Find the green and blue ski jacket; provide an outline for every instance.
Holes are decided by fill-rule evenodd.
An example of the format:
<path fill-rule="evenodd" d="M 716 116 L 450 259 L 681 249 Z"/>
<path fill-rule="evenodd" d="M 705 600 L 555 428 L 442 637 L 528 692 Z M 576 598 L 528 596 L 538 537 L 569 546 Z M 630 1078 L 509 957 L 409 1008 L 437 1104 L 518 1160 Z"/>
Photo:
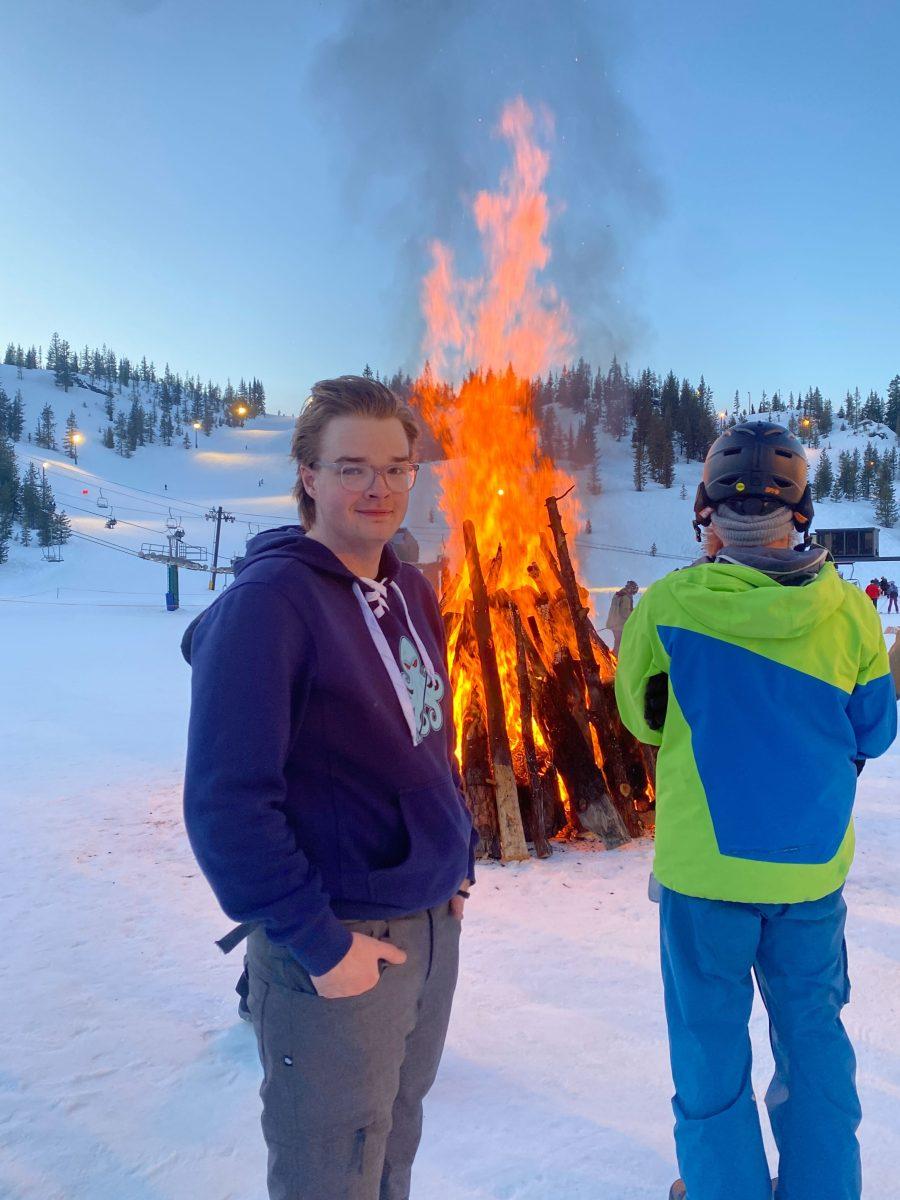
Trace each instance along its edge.
<path fill-rule="evenodd" d="M 672 573 L 650 587 L 625 626 L 614 687 L 622 720 L 639 740 L 658 746 L 654 875 L 665 887 L 690 896 L 756 903 L 788 903 L 818 899 L 842 886 L 854 855 L 852 815 L 857 775 L 855 760 L 880 756 L 897 734 L 896 703 L 880 621 L 869 599 L 827 564 L 803 586 L 786 586 L 750 566 L 713 561 Z M 648 679 L 660 673 L 668 675 L 668 705 L 662 731 L 651 729 L 645 718 L 644 699 Z"/>

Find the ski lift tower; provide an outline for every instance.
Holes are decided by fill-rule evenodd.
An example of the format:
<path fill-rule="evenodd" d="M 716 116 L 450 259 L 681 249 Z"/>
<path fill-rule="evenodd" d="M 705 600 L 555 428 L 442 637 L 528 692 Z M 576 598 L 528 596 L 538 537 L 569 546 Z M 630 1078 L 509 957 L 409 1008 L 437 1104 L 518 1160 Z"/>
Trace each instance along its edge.
<path fill-rule="evenodd" d="M 140 556 L 147 560 L 161 562 L 167 566 L 167 581 L 166 606 L 168 611 L 176 611 L 179 606 L 179 589 L 178 568 L 209 572 L 207 549 L 202 547 L 184 545 L 184 530 L 176 520 L 173 526 L 167 521 L 167 545 L 145 543 L 141 545 Z"/>

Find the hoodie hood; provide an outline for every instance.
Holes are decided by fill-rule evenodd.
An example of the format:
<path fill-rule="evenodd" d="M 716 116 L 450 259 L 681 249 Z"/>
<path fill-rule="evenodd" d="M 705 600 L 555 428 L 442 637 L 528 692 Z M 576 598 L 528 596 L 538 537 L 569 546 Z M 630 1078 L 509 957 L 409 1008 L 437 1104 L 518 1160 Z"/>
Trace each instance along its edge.
<path fill-rule="evenodd" d="M 671 593 L 684 609 L 695 626 L 704 626 L 728 639 L 790 639 L 806 634 L 830 617 L 842 605 L 844 585 L 833 563 L 827 562 L 802 586 L 785 586 L 781 579 L 770 575 L 755 567 L 720 558 L 716 561 L 698 564 L 670 576 Z"/>
<path fill-rule="evenodd" d="M 243 560 L 236 566 L 235 575 L 236 579 L 249 568 L 264 559 L 295 559 L 321 572 L 343 578 L 351 584 L 358 578 L 323 544 L 308 537 L 301 526 L 289 525 L 263 531 L 249 541 Z M 392 583 L 400 568 L 400 561 L 391 545 L 385 545 L 376 578 Z"/>
<path fill-rule="evenodd" d="M 308 537 L 300 525 L 288 525 L 263 531 L 249 541 L 244 556 L 235 564 L 235 582 L 252 568 L 261 566 L 265 568 L 280 565 L 278 560 L 292 560 L 300 562 L 323 574 L 343 580 L 349 589 L 360 582 L 360 578 L 355 575 L 324 545 Z M 383 587 L 391 587 L 399 573 L 401 562 L 392 547 L 385 544 L 376 578 Z M 180 643 L 181 654 L 187 663 L 191 664 L 191 645 L 196 628 L 210 610 L 211 606 L 196 617 L 187 627 Z M 372 581 L 362 580 L 368 585 Z"/>

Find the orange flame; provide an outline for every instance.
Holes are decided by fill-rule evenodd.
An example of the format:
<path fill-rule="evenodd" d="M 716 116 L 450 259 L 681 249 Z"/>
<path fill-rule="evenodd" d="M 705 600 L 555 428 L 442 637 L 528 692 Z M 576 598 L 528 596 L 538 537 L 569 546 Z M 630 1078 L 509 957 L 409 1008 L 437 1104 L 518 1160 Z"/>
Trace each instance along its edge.
<path fill-rule="evenodd" d="M 574 346 L 568 310 L 551 286 L 538 278 L 551 259 L 547 238 L 550 208 L 544 188 L 550 157 L 537 140 L 538 119 L 521 97 L 505 106 L 497 131 L 509 144 L 513 155 L 496 192 L 479 192 L 472 206 L 487 269 L 481 278 L 458 279 L 451 250 L 439 242 L 432 244 L 433 265 L 423 283 L 426 367 L 415 388 L 418 408 L 442 442 L 448 458 L 437 468 L 442 490 L 440 504 L 451 531 L 447 552 L 451 572 L 458 574 L 460 588 L 467 589 L 462 524 L 467 519 L 474 521 L 491 592 L 514 591 L 524 620 L 531 614 L 539 593 L 558 590 L 547 560 L 548 519 L 546 497 L 566 491 L 573 482 L 540 451 L 531 380 L 563 361 Z M 494 618 L 494 639 L 513 749 L 518 744 L 519 711 L 515 644 L 509 621 Z M 477 666 L 467 649 L 455 658 L 459 624 L 451 634 L 457 728 L 459 732 L 476 684 Z M 549 113 L 540 122 L 548 133 L 553 132 Z M 536 723 L 535 736 L 539 748 L 546 744 Z M 574 500 L 567 502 L 567 513 L 578 516 Z"/>
<path fill-rule="evenodd" d="M 550 157 L 535 141 L 536 116 L 521 97 L 504 107 L 498 131 L 511 145 L 513 156 L 496 193 L 480 192 L 472 207 L 482 243 L 487 272 L 480 278 L 461 280 L 455 276 L 452 251 L 438 241 L 432 245 L 433 265 L 423 285 L 423 306 L 427 329 L 424 344 L 428 365 L 417 385 L 417 401 L 425 419 L 441 438 L 449 459 L 438 467 L 442 490 L 441 505 L 452 531 L 448 552 L 451 570 L 459 570 L 464 558 L 461 529 L 464 519 L 476 521 L 482 553 L 491 556 L 503 545 L 503 563 L 495 585 L 507 588 L 528 584 L 527 565 L 539 559 L 540 533 L 547 528 L 546 497 L 566 490 L 573 482 L 540 452 L 530 381 L 564 359 L 573 346 L 568 310 L 551 286 L 537 279 L 551 257 L 546 239 L 550 208 L 543 188 Z M 448 381 L 464 377 L 455 399 Z M 551 127 L 549 114 L 544 113 L 544 126 Z"/>

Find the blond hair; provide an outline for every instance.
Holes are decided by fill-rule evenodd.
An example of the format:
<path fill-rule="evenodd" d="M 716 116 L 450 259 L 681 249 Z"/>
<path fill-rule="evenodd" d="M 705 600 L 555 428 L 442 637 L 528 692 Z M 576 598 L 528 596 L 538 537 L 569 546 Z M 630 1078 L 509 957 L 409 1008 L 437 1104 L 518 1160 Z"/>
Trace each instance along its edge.
<path fill-rule="evenodd" d="M 383 419 L 395 418 L 400 421 L 408 438 L 412 456 L 420 430 L 411 409 L 386 386 L 373 378 L 345 374 L 337 378 L 322 380 L 314 384 L 295 424 L 292 438 L 291 455 L 297 465 L 297 478 L 292 492 L 298 503 L 301 526 L 308 530 L 314 525 L 316 510 L 315 501 L 304 489 L 301 467 L 313 467 L 319 457 L 322 438 L 325 428 L 332 419 L 343 416 L 361 416 Z"/>

